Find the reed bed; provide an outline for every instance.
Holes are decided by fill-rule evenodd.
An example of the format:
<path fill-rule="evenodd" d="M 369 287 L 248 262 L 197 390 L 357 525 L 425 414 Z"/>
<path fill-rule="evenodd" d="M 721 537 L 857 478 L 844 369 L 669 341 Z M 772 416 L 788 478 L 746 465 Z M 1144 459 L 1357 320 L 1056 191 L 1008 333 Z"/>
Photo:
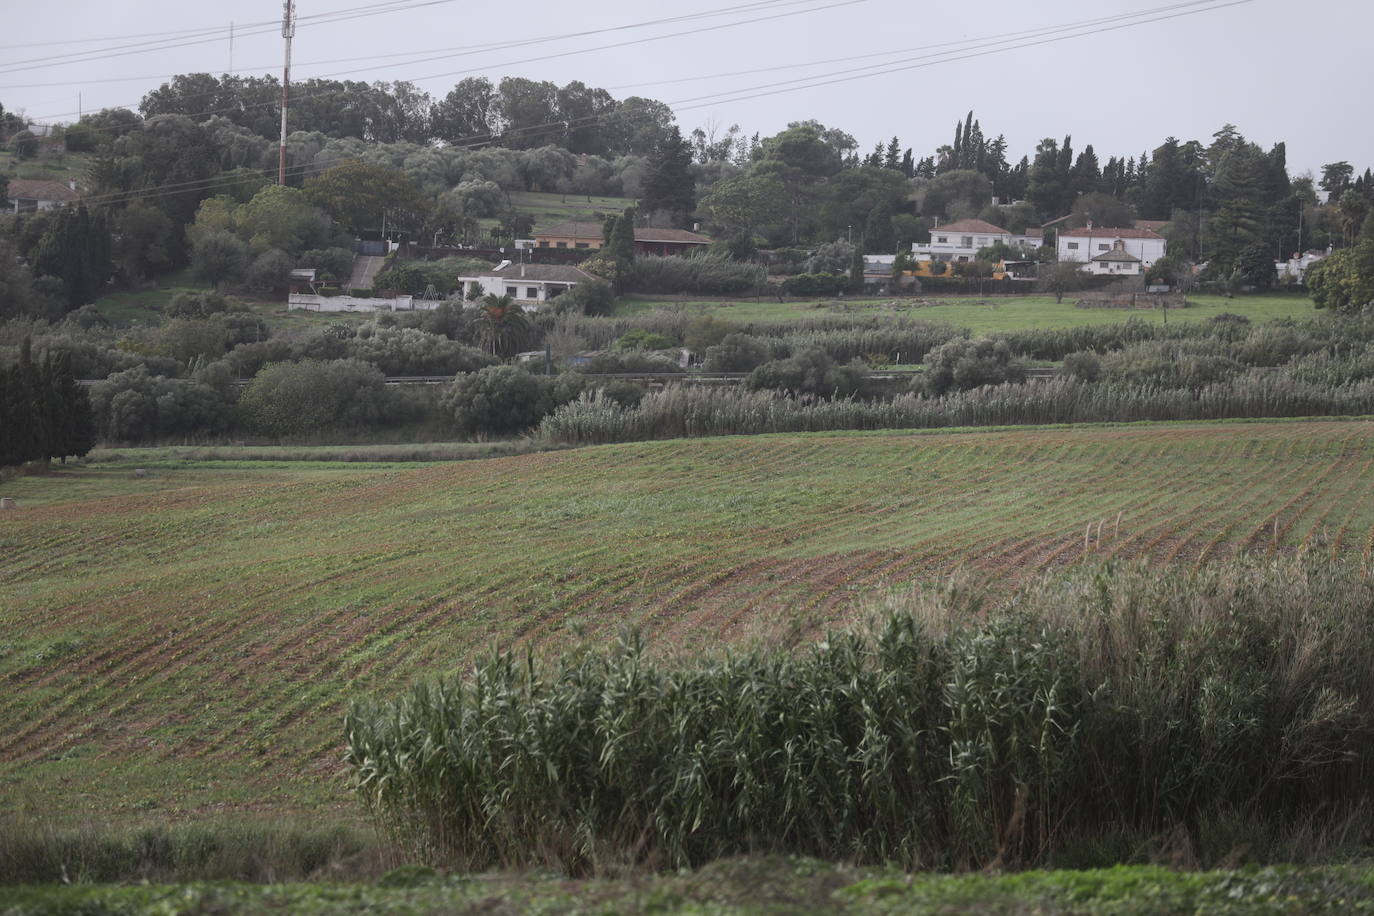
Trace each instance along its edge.
<path fill-rule="evenodd" d="M 564 406 L 543 420 L 539 435 L 554 443 L 587 444 L 701 436 L 843 430 L 901 429 L 1101 422 L 1167 421 L 1357 415 L 1374 414 L 1374 379 L 1332 387 L 1300 381 L 1286 375 L 1255 370 L 1194 390 L 1109 382 L 1087 383 L 1069 377 L 1028 384 L 1002 384 L 929 398 L 908 394 L 885 400 L 794 397 L 771 391 L 675 386 L 646 395 L 636 408 L 626 408 L 592 393 Z"/>
<path fill-rule="evenodd" d="M 1051 865 L 1093 847 L 1106 862 L 1132 858 L 1111 837 L 1174 837 L 1194 863 L 1238 856 L 1233 837 L 1302 837 L 1309 860 L 1331 845 L 1370 843 L 1368 805 L 1374 754 L 1374 576 L 1356 562 L 1293 556 L 1265 564 L 1235 562 L 1168 577 L 1144 566 L 1082 568 L 1066 577 L 1047 577 L 996 603 L 965 583 L 893 595 L 874 607 L 872 621 L 794 652 L 766 647 L 675 662 L 658 659 L 631 633 L 605 652 L 583 649 L 543 663 L 528 655 L 494 654 L 464 677 L 422 683 L 393 701 L 357 703 L 346 717 L 347 764 L 360 797 L 394 841 L 416 857 L 464 869 L 537 864 L 580 874 L 634 867 L 684 867 L 743 853 L 781 852 L 913 868 Z"/>

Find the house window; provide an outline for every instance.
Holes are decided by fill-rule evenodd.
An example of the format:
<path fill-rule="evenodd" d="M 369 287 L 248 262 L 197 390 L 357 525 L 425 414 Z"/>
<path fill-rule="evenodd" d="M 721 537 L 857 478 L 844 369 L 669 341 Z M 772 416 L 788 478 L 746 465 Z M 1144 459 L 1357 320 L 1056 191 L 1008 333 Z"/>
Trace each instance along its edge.
<path fill-rule="evenodd" d="M 527 287 L 526 292 L 526 298 L 531 299 L 538 299 L 539 291 L 537 287 Z"/>
<path fill-rule="evenodd" d="M 567 242 L 557 242 L 556 248 L 565 249 L 567 246 Z"/>
<path fill-rule="evenodd" d="M 944 236 L 940 236 L 935 240 L 939 243 L 948 243 L 948 237 Z"/>
<path fill-rule="evenodd" d="M 550 247 L 548 240 L 539 240 L 539 247 L 544 248 Z"/>
<path fill-rule="evenodd" d="M 962 236 L 961 239 L 961 247 L 966 248 L 971 248 L 973 244 L 973 237 L 967 236 Z"/>
<path fill-rule="evenodd" d="M 546 299 L 553 299 L 565 291 L 569 287 L 557 286 L 551 286 L 547 288 L 546 295 Z"/>
<path fill-rule="evenodd" d="M 505 289 L 505 295 L 512 298 L 516 298 L 518 295 L 518 288 L 513 286 L 507 286 Z"/>
<path fill-rule="evenodd" d="M 586 249 L 590 247 L 588 243 L 582 242 L 578 242 L 580 243 L 575 243 L 575 247 L 578 249 Z"/>
<path fill-rule="evenodd" d="M 1067 243 L 1067 250 L 1076 250 L 1079 248 L 1079 244 L 1075 242 L 1071 242 Z"/>
<path fill-rule="evenodd" d="M 1099 251 L 1109 251 L 1110 249 L 1108 244 L 1103 243 L 1099 243 L 1097 247 Z"/>
<path fill-rule="evenodd" d="M 967 256 L 958 256 L 958 261 L 961 262 L 966 262 L 969 260 Z"/>

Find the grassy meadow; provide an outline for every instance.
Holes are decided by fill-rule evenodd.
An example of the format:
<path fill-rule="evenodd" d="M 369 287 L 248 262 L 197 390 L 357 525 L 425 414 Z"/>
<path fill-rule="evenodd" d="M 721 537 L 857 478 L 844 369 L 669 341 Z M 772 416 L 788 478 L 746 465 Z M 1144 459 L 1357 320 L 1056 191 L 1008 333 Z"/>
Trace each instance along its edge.
<path fill-rule="evenodd" d="M 1002 297 L 944 296 L 905 298 L 845 298 L 779 302 L 775 299 L 682 300 L 665 298 L 624 297 L 618 302 L 616 313 L 626 315 L 643 314 L 666 308 L 738 321 L 782 322 L 833 315 L 856 315 L 890 314 L 945 321 L 954 326 L 969 328 L 976 334 L 1035 329 L 1057 329 L 1092 324 L 1115 324 L 1130 318 L 1158 324 L 1167 320 L 1163 312 L 1151 309 L 1088 309 L 1075 307 L 1076 296 L 1069 295 L 1059 304 L 1052 295 Z M 1190 308 L 1168 311 L 1168 322 L 1205 320 L 1223 313 L 1241 314 L 1257 323 L 1283 318 L 1311 318 L 1314 312 L 1312 301 L 1307 296 L 1275 293 L 1229 297 L 1206 295 L 1189 295 Z"/>
<path fill-rule="evenodd" d="M 442 464 L 235 461 L 224 448 L 208 463 L 161 451 L 122 450 L 97 461 L 0 483 L 21 508 L 0 518 L 0 716 L 8 725 L 0 750 L 0 815 L 62 823 L 126 823 L 242 816 L 359 817 L 341 778 L 341 714 L 358 695 L 392 695 L 418 678 L 460 670 L 493 646 L 554 650 L 606 644 L 626 623 L 639 625 L 656 651 L 693 651 L 789 628 L 808 632 L 851 615 L 858 602 L 894 586 L 945 576 L 959 568 L 1003 583 L 1089 557 L 1142 557 L 1189 566 L 1244 551 L 1260 555 L 1308 550 L 1369 556 L 1374 552 L 1374 421 L 1357 420 L 1112 426 L 925 433 L 822 434 L 637 443 Z"/>

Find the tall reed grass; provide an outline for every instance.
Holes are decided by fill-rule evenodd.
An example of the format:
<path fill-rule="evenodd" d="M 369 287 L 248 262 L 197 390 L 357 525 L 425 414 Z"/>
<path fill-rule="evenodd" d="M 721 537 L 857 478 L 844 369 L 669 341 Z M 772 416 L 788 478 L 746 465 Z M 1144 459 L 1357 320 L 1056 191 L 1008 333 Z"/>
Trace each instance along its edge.
<path fill-rule="evenodd" d="M 1333 387 L 1303 382 L 1283 374 L 1254 370 L 1195 390 L 1164 388 L 1146 384 L 1088 383 L 1067 377 L 1026 384 L 1003 384 L 929 398 L 908 394 L 885 400 L 838 398 L 794 398 L 772 391 L 673 386 L 646 395 L 635 408 L 626 408 L 592 394 L 563 406 L 541 421 L 540 436 L 553 443 L 585 444 L 686 437 L 841 430 L 901 429 L 1101 422 L 1168 421 L 1374 414 L 1374 379 Z"/>
<path fill-rule="evenodd" d="M 1367 815 L 1374 765 L 1374 576 L 1355 563 L 1293 558 L 1264 565 L 1233 563 L 1168 577 L 1146 567 L 1083 569 L 1065 578 L 1045 578 L 997 604 L 964 585 L 891 596 L 870 625 L 832 634 L 800 652 L 761 648 L 673 663 L 656 660 L 632 634 L 606 652 L 583 650 L 544 664 L 527 655 L 495 654 L 465 677 L 424 683 L 391 702 L 359 703 L 346 716 L 347 760 L 358 795 L 395 839 L 414 855 L 465 869 L 538 863 L 581 873 L 627 865 L 681 867 L 740 853 L 785 852 L 922 869 L 1047 864 L 1087 848 L 1110 849 L 1103 837 L 1181 834 L 1196 861 L 1214 861 L 1228 853 L 1239 823 L 1253 837 L 1297 832 L 1317 845 L 1312 823 L 1357 825 L 1344 843 L 1374 840 Z"/>

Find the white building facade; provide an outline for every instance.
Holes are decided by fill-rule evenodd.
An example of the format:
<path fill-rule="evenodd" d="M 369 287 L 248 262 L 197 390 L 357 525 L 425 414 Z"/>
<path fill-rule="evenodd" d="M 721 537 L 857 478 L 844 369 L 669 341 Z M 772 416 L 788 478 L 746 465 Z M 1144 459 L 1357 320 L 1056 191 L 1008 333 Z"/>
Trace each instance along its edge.
<path fill-rule="evenodd" d="M 539 305 L 556 297 L 579 283 L 596 280 L 595 276 L 574 266 L 566 265 L 513 263 L 506 260 L 486 274 L 460 278 L 464 295 L 475 282 L 483 295 L 507 296 L 520 305 Z"/>
<path fill-rule="evenodd" d="M 935 260 L 956 262 L 974 260 L 979 250 L 997 243 L 1012 244 L 1012 232 L 979 219 L 965 219 L 931 229 L 930 243 L 912 243 L 912 256 L 919 261 Z"/>
<path fill-rule="evenodd" d="M 1095 228 L 1090 225 L 1085 228 L 1061 231 L 1058 238 L 1058 260 L 1062 262 L 1077 262 L 1088 265 L 1098 256 L 1117 250 L 1121 250 L 1139 259 L 1144 268 L 1148 270 L 1157 261 L 1166 255 L 1167 239 L 1150 230 L 1131 228 Z"/>

